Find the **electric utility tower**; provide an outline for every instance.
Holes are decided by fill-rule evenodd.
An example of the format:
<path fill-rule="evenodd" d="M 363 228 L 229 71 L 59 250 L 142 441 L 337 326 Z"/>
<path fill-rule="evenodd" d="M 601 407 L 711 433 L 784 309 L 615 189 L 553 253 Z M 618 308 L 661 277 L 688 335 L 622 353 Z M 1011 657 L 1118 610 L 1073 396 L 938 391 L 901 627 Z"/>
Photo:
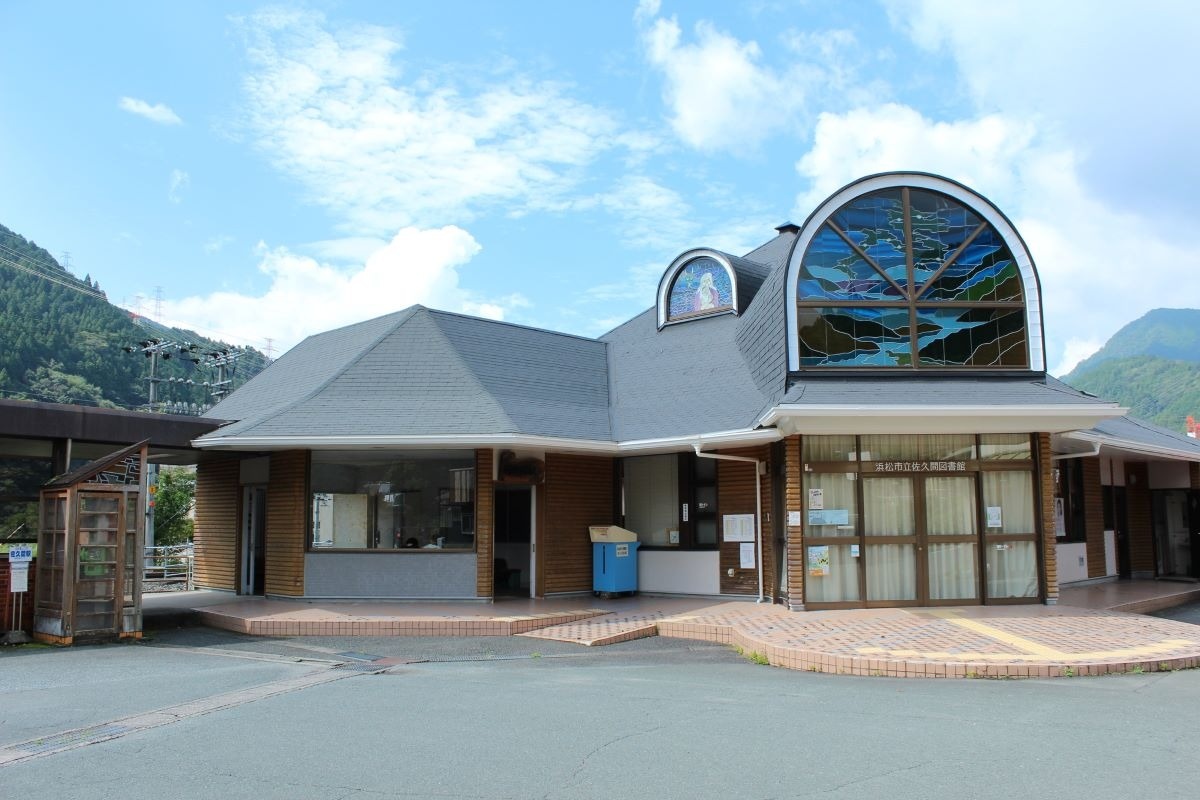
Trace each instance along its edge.
<path fill-rule="evenodd" d="M 133 345 L 128 345 L 121 348 L 127 353 L 141 352 L 146 358 L 150 359 L 149 375 L 147 379 L 149 384 L 147 410 L 152 412 L 156 410 L 157 396 L 157 384 L 163 380 L 158 377 L 157 370 L 160 358 L 164 361 L 168 360 L 182 348 L 178 343 L 155 338 L 151 338 L 139 342 Z"/>

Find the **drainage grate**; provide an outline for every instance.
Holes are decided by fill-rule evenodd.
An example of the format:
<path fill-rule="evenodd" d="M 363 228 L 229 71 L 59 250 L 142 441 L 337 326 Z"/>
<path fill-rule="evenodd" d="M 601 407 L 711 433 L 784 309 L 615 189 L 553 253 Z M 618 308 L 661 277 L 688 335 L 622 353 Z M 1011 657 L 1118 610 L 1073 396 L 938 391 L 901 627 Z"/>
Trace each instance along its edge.
<path fill-rule="evenodd" d="M 127 726 L 118 724 L 104 724 L 74 731 L 70 731 L 23 743 L 17 746 L 20 750 L 32 753 L 43 753 L 78 745 L 90 744 L 106 740 L 129 732 L 134 729 Z"/>
<path fill-rule="evenodd" d="M 371 662 L 351 662 L 334 665 L 334 669 L 346 671 L 367 672 L 372 672 L 387 669 L 392 664 L 387 664 Z"/>

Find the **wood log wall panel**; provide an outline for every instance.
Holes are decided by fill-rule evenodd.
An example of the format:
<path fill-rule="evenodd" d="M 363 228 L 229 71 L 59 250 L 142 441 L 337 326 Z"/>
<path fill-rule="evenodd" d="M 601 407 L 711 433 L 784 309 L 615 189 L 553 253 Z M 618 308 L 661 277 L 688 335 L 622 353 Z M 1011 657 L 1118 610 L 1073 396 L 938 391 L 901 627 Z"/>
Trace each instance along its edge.
<path fill-rule="evenodd" d="M 240 462 L 235 456 L 205 456 L 197 465 L 194 519 L 194 580 L 197 587 L 236 591 L 237 562 L 238 557 L 239 487 Z"/>
<path fill-rule="evenodd" d="M 720 590 L 722 594 L 758 595 L 758 568 L 742 568 L 740 564 L 740 542 L 724 542 L 723 516 L 734 514 L 756 514 L 756 467 L 755 463 L 718 460 L 717 464 L 718 506 L 722 519 L 718 523 Z M 768 461 L 769 447 L 762 448 L 721 451 L 722 455 L 745 457 Z M 771 564 L 772 540 L 769 524 L 763 521 L 763 551 L 759 555 L 764 565 Z M 769 468 L 768 473 L 762 476 L 764 512 L 769 510 Z M 764 589 L 770 584 L 764 571 Z"/>
<path fill-rule="evenodd" d="M 1101 483 L 1100 459 L 1096 457 L 1081 459 L 1083 487 L 1083 505 L 1085 524 L 1087 565 L 1089 578 L 1103 577 L 1106 573 L 1106 559 L 1104 527 L 1103 489 Z"/>
<path fill-rule="evenodd" d="M 545 501 L 545 525 L 538 535 L 538 544 L 544 568 L 541 583 L 544 594 L 592 590 L 592 548 L 588 526 L 614 524 L 613 509 L 614 462 L 611 458 L 550 453 L 546 456 Z"/>
<path fill-rule="evenodd" d="M 1189 465 L 1190 489 L 1200 489 L 1200 463 L 1192 462 Z"/>
<path fill-rule="evenodd" d="M 794 609 L 802 608 L 805 571 L 805 562 L 803 540 L 803 527 L 799 525 L 794 526 L 789 524 L 786 529 L 787 553 L 787 571 L 789 606 Z M 785 440 L 785 516 L 791 512 L 802 515 L 803 507 L 803 473 L 801 461 L 801 436 L 795 435 Z M 779 524 L 785 524 L 786 520 L 781 520 Z"/>
<path fill-rule="evenodd" d="M 1153 575 L 1156 569 L 1151 511 L 1151 497 L 1148 488 L 1148 468 L 1146 462 L 1128 462 L 1125 466 L 1126 474 L 1125 483 L 1126 489 L 1131 570 L 1135 573 L 1134 577 Z"/>
<path fill-rule="evenodd" d="M 308 532 L 309 500 L 309 453 L 305 451 L 274 452 L 270 457 L 270 482 L 267 489 L 265 531 L 265 591 L 269 595 L 302 596 L 304 592 L 304 567 L 305 545 Z"/>
<path fill-rule="evenodd" d="M 1039 499 L 1041 507 L 1042 558 L 1045 578 L 1045 598 L 1047 603 L 1056 603 L 1059 593 L 1057 559 L 1056 521 L 1054 495 L 1052 451 L 1050 445 L 1050 433 L 1038 433 L 1037 441 Z"/>
<path fill-rule="evenodd" d="M 477 562 L 477 596 L 483 598 L 494 597 L 494 487 L 492 478 L 493 474 L 493 451 L 489 449 L 478 449 L 475 454 L 476 484 L 476 535 L 475 539 Z"/>

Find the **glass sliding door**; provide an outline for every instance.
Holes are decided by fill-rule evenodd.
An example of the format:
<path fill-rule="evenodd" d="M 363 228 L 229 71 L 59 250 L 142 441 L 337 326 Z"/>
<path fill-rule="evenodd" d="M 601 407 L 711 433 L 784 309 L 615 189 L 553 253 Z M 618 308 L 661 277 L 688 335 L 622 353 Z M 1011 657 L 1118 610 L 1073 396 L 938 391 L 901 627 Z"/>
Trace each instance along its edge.
<path fill-rule="evenodd" d="M 928 602 L 948 601 L 975 602 L 979 599 L 978 575 L 976 482 L 973 476 L 941 476 L 924 478 L 925 523 L 924 550 L 926 559 L 927 597 Z"/>
<path fill-rule="evenodd" d="M 863 530 L 865 542 L 867 601 L 894 604 L 918 600 L 917 551 L 917 537 L 914 495 L 914 479 L 910 477 L 863 477 Z"/>

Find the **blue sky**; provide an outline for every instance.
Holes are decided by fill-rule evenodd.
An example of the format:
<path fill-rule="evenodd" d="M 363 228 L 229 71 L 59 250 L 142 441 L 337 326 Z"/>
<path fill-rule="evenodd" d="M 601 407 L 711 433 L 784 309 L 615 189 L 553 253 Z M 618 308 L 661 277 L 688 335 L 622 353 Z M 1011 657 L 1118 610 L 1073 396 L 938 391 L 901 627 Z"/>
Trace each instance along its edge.
<path fill-rule="evenodd" d="M 867 173 L 909 169 L 941 173 L 984 193 L 1012 218 L 1033 253 L 1042 281 L 1049 364 L 1058 373 L 1095 349 L 1119 327 L 1155 307 L 1200 307 L 1195 237 L 1200 209 L 1195 133 L 1200 127 L 1200 15 L 1182 2 L 830 2 L 551 2 L 463 3 L 32 2 L 5 0 L 0 3 L 0 221 L 98 281 L 113 302 L 150 313 L 160 292 L 163 320 L 278 353 L 310 334 L 419 303 L 586 335 L 598 335 L 651 305 L 659 276 L 677 254 L 704 245 L 740 254 L 768 240 L 783 221 L 799 222 L 835 189 Z"/>

